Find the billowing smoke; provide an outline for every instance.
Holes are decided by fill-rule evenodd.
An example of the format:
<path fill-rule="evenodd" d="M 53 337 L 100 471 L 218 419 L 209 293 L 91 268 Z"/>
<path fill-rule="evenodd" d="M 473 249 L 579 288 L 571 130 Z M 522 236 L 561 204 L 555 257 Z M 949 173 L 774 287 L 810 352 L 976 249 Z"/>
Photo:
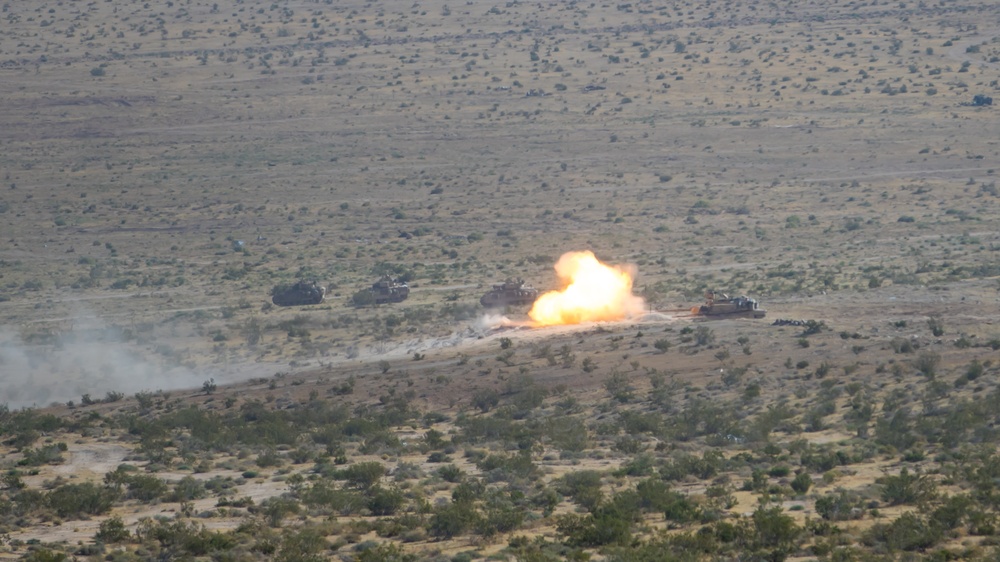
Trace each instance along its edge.
<path fill-rule="evenodd" d="M 142 391 L 200 387 L 209 376 L 199 375 L 168 357 L 145 357 L 138 347 L 125 342 L 117 330 L 105 328 L 51 335 L 40 341 L 27 341 L 11 329 L 0 327 L 0 402 L 12 408 L 46 406 L 54 402 L 80 401 L 85 393 L 97 402 L 111 393 L 129 395 Z"/>
<path fill-rule="evenodd" d="M 591 251 L 564 253 L 555 265 L 556 272 L 565 286 L 562 290 L 545 293 L 536 300 L 529 314 L 535 325 L 544 326 L 597 321 L 613 321 L 625 319 L 643 313 L 644 300 L 632 293 L 634 267 L 611 266 L 601 263 Z"/>

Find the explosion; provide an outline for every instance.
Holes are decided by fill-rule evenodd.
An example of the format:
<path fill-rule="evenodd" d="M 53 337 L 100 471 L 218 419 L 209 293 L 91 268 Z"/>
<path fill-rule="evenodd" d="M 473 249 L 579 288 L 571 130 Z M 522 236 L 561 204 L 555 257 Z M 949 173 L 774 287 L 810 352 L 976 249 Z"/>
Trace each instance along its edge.
<path fill-rule="evenodd" d="M 592 321 L 609 321 L 620 320 L 643 311 L 644 303 L 642 298 L 632 294 L 634 268 L 624 268 L 602 264 L 591 251 L 569 252 L 562 255 L 555 266 L 558 277 L 568 285 L 560 291 L 552 291 L 539 296 L 528 314 L 536 326 L 571 324 Z"/>

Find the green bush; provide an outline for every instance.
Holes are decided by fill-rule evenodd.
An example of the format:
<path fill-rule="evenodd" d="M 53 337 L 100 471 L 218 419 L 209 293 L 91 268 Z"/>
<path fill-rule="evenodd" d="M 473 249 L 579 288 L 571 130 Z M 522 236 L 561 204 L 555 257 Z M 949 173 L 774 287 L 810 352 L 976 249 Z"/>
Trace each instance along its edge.
<path fill-rule="evenodd" d="M 444 481 L 455 483 L 461 481 L 465 473 L 459 468 L 453 464 L 449 464 L 438 469 L 437 473 Z"/>
<path fill-rule="evenodd" d="M 790 485 L 793 490 L 800 495 L 808 492 L 812 484 L 812 477 L 806 472 L 801 472 L 793 479 Z"/>
<path fill-rule="evenodd" d="M 206 496 L 207 492 L 203 483 L 191 476 L 185 476 L 174 484 L 173 490 L 166 496 L 166 500 L 172 502 L 184 502 L 202 498 Z"/>
<path fill-rule="evenodd" d="M 401 508 L 405 502 L 405 498 L 402 492 L 395 488 L 383 488 L 380 486 L 376 485 L 368 489 L 367 493 L 368 497 L 368 507 L 372 514 L 378 516 L 386 516 L 395 514 Z"/>
<path fill-rule="evenodd" d="M 699 516 L 699 508 L 686 495 L 673 491 L 667 483 L 658 479 L 650 478 L 642 481 L 637 485 L 636 490 L 640 498 L 640 507 L 645 510 L 662 512 L 667 520 L 679 523 L 685 523 L 697 520 Z"/>
<path fill-rule="evenodd" d="M 353 490 L 346 490 L 338 488 L 328 481 L 320 480 L 300 490 L 297 494 L 303 503 L 310 507 L 325 508 L 345 516 L 359 513 L 367 504 L 367 500 L 360 494 Z"/>
<path fill-rule="evenodd" d="M 338 475 L 340 479 L 347 480 L 352 487 L 366 490 L 377 484 L 387 472 L 385 466 L 376 460 L 358 463 L 340 471 Z"/>
<path fill-rule="evenodd" d="M 108 512 L 119 494 L 112 488 L 100 486 L 92 483 L 81 483 L 79 484 L 68 484 L 58 487 L 47 494 L 46 503 L 61 517 L 69 519 L 77 519 L 89 515 L 101 515 Z"/>
<path fill-rule="evenodd" d="M 854 493 L 843 490 L 838 491 L 840 492 L 828 494 L 816 500 L 815 505 L 816 512 L 825 520 L 832 521 L 843 521 L 862 518 L 863 514 L 861 507 L 862 499 Z"/>
<path fill-rule="evenodd" d="M 99 530 L 94 537 L 97 542 L 112 544 L 124 542 L 128 542 L 131 538 L 131 534 L 127 529 L 122 519 L 118 516 L 113 516 L 100 523 Z"/>
<path fill-rule="evenodd" d="M 477 522 L 479 516 L 474 506 L 469 502 L 453 502 L 436 509 L 430 519 L 428 530 L 432 536 L 448 539 L 463 534 Z"/>
<path fill-rule="evenodd" d="M 572 546 L 593 547 L 608 545 L 628 545 L 631 541 L 631 526 L 630 522 L 619 517 L 617 513 L 604 513 L 581 515 L 567 514 L 557 518 L 557 532 L 565 536 L 567 544 Z"/>
<path fill-rule="evenodd" d="M 62 562 L 68 560 L 68 555 L 64 553 L 41 548 L 26 553 L 20 560 L 23 562 Z"/>
<path fill-rule="evenodd" d="M 869 546 L 884 545 L 888 550 L 921 551 L 931 547 L 941 540 L 943 535 L 941 529 L 911 512 L 906 512 L 890 524 L 875 524 L 863 537 L 863 542 Z"/>
<path fill-rule="evenodd" d="M 901 505 L 919 503 L 931 500 L 935 497 L 937 485 L 929 476 L 911 473 L 904 466 L 897 476 L 888 475 L 877 480 L 881 488 L 881 499 L 891 505 Z"/>

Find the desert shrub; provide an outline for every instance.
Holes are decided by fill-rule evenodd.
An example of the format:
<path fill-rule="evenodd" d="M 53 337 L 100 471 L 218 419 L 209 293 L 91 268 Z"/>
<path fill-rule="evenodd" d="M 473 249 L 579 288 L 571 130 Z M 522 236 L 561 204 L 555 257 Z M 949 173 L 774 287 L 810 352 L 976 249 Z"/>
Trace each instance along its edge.
<path fill-rule="evenodd" d="M 41 548 L 28 551 L 20 560 L 24 562 L 62 562 L 68 560 L 68 554 L 43 548 Z"/>
<path fill-rule="evenodd" d="M 5 436 L 5 442 L 20 450 L 31 445 L 39 438 L 41 433 L 52 433 L 64 426 L 64 420 L 51 414 L 41 414 L 31 408 L 11 413 L 5 403 L 0 405 L 0 432 Z"/>
<path fill-rule="evenodd" d="M 311 527 L 304 527 L 295 532 L 287 533 L 283 536 L 280 547 L 275 558 L 275 562 L 322 562 L 329 559 L 324 553 L 330 546 L 321 531 Z M 378 560 L 377 557 L 370 560 Z"/>
<path fill-rule="evenodd" d="M 850 464 L 852 462 L 848 454 L 842 451 L 834 451 L 827 449 L 811 449 L 800 453 L 800 464 L 804 467 L 813 472 L 825 472 L 842 465 Z"/>
<path fill-rule="evenodd" d="M 933 510 L 929 516 L 929 521 L 936 526 L 946 530 L 951 530 L 960 526 L 964 521 L 968 520 L 970 515 L 975 511 L 975 503 L 972 498 L 963 494 L 946 497 L 937 508 Z"/>
<path fill-rule="evenodd" d="M 40 490 L 28 488 L 24 488 L 16 491 L 16 493 L 10 493 L 11 501 L 0 500 L 0 506 L 2 506 L 0 513 L 18 516 L 26 516 L 36 511 L 44 508 L 47 504 L 47 495 Z"/>
<path fill-rule="evenodd" d="M 349 485 L 355 488 L 367 490 L 380 481 L 387 471 L 385 467 L 382 463 L 375 461 L 368 461 L 355 464 L 340 471 L 337 476 L 339 479 L 347 480 Z"/>
<path fill-rule="evenodd" d="M 892 340 L 890 344 L 895 353 L 912 353 L 919 348 L 919 342 L 912 339 L 897 337 Z"/>
<path fill-rule="evenodd" d="M 99 529 L 94 538 L 97 542 L 113 544 L 124 542 L 128 542 L 131 538 L 131 534 L 126 527 L 122 519 L 118 516 L 113 516 L 100 523 Z"/>
<path fill-rule="evenodd" d="M 906 512 L 889 524 L 877 524 L 870 528 L 863 536 L 863 543 L 869 546 L 881 545 L 890 551 L 900 550 L 907 551 L 925 550 L 941 540 L 943 534 L 941 529 L 911 512 Z"/>
<path fill-rule="evenodd" d="M 168 488 L 168 484 L 155 476 L 142 474 L 130 475 L 125 478 L 124 482 L 127 487 L 126 497 L 130 499 L 135 499 L 144 502 L 149 502 L 158 499 L 167 493 Z"/>
<path fill-rule="evenodd" d="M 600 511 L 596 514 L 579 515 L 569 514 L 561 516 L 557 519 L 557 531 L 566 537 L 566 542 L 572 546 L 593 547 L 608 545 L 625 545 L 631 542 L 631 522 L 620 517 L 618 513 L 611 511 Z"/>
<path fill-rule="evenodd" d="M 405 553 L 400 545 L 388 542 L 360 550 L 354 559 L 357 562 L 414 562 L 418 559 L 417 555 Z"/>
<path fill-rule="evenodd" d="M 628 375 L 613 368 L 611 376 L 604 383 L 605 388 L 613 398 L 619 402 L 624 403 L 628 402 L 634 398 L 634 388 L 631 384 Z"/>
<path fill-rule="evenodd" d="M 763 559 L 774 560 L 782 560 L 796 549 L 796 542 L 802 533 L 802 529 L 796 525 L 793 518 L 787 515 L 783 514 L 780 506 L 769 508 L 761 506 L 752 514 L 752 521 L 751 532 L 746 540 L 751 550 L 761 554 Z"/>
<path fill-rule="evenodd" d="M 862 498 L 855 493 L 842 490 L 836 492 L 827 494 L 816 500 L 815 505 L 816 512 L 825 520 L 832 521 L 843 521 L 862 518 L 864 512 L 861 508 Z"/>
<path fill-rule="evenodd" d="M 833 400 L 824 400 L 819 403 L 812 409 L 803 416 L 803 421 L 806 431 L 822 431 L 825 427 L 824 418 L 832 413 L 836 410 L 836 406 Z"/>
<path fill-rule="evenodd" d="M 282 464 L 282 457 L 273 449 L 267 449 L 259 454 L 255 460 L 256 465 L 261 468 L 265 468 L 279 466 Z"/>
<path fill-rule="evenodd" d="M 360 308 L 362 307 L 373 306 L 375 303 L 375 294 L 369 289 L 363 289 L 354 293 L 351 298 L 350 301 L 353 305 Z"/>
<path fill-rule="evenodd" d="M 19 466 L 40 466 L 46 464 L 61 464 L 64 460 L 61 453 L 67 451 L 67 445 L 61 442 L 54 444 L 45 446 L 35 449 L 25 448 L 22 453 L 24 457 L 18 463 Z"/>
<path fill-rule="evenodd" d="M 656 434 L 662 429 L 662 417 L 658 414 L 654 412 L 647 413 L 631 411 L 621 412 L 622 426 L 627 433 L 632 434 Z"/>
<path fill-rule="evenodd" d="M 455 483 L 461 481 L 465 473 L 454 464 L 449 464 L 438 469 L 437 473 L 444 481 Z"/>
<path fill-rule="evenodd" d="M 359 448 L 359 452 L 363 454 L 376 454 L 388 451 L 396 451 L 401 447 L 401 443 L 396 435 L 389 431 L 378 431 L 368 436 Z"/>
<path fill-rule="evenodd" d="M 501 439 L 511 439 L 517 432 L 517 428 L 511 420 L 497 416 L 487 417 L 474 417 L 460 416 L 456 421 L 457 425 L 463 429 L 462 440 L 472 443 Z"/>
<path fill-rule="evenodd" d="M 646 450 L 647 446 L 642 438 L 640 437 L 629 435 L 617 437 L 612 449 L 626 455 L 636 455 Z"/>
<path fill-rule="evenodd" d="M 932 377 L 936 375 L 936 371 L 940 363 L 941 358 L 939 354 L 932 352 L 923 352 L 914 360 L 913 365 L 918 372 L 928 377 Z"/>
<path fill-rule="evenodd" d="M 735 424 L 734 413 L 736 409 L 728 404 L 720 402 L 712 402 L 697 398 L 689 401 L 685 409 L 671 416 L 666 417 L 664 421 L 664 435 L 683 441 L 687 441 L 701 435 L 719 435 L 723 436 L 740 433 Z"/>
<path fill-rule="evenodd" d="M 381 486 L 375 485 L 368 489 L 366 493 L 368 498 L 368 507 L 372 514 L 378 516 L 386 516 L 395 514 L 405 503 L 405 498 L 402 492 L 396 488 L 382 488 Z"/>
<path fill-rule="evenodd" d="M 925 502 L 932 499 L 936 494 L 936 484 L 929 476 L 909 472 L 907 468 L 903 467 L 898 475 L 891 475 L 880 478 L 877 481 L 881 489 L 880 493 L 882 500 L 892 505 L 901 505 Z"/>
<path fill-rule="evenodd" d="M 520 478 L 534 478 L 539 472 L 538 467 L 532 462 L 530 450 L 523 450 L 515 454 L 508 455 L 503 453 L 489 454 L 483 459 L 476 463 L 478 468 L 486 474 L 491 481 L 510 481 Z"/>
<path fill-rule="evenodd" d="M 525 517 L 524 507 L 513 501 L 511 495 L 500 491 L 493 491 L 487 495 L 483 503 L 480 517 L 476 520 L 474 528 L 478 534 L 488 538 L 500 533 L 510 532 L 520 527 Z"/>
<path fill-rule="evenodd" d="M 693 332 L 695 344 L 698 346 L 705 346 L 714 343 L 716 338 L 713 330 L 706 326 L 698 326 Z"/>
<path fill-rule="evenodd" d="M 542 431 L 551 441 L 552 446 L 563 451 L 574 452 L 584 451 L 589 443 L 589 433 L 585 424 L 581 419 L 569 416 L 547 417 Z"/>
<path fill-rule="evenodd" d="M 646 476 L 652 474 L 655 469 L 655 459 L 649 454 L 644 453 L 636 456 L 624 464 L 612 474 L 616 476 Z"/>
<path fill-rule="evenodd" d="M 430 454 L 427 459 L 427 463 L 440 463 L 449 462 L 452 460 L 448 455 L 441 451 L 437 451 Z"/>
<path fill-rule="evenodd" d="M 909 409 L 905 407 L 900 407 L 886 416 L 876 421 L 875 430 L 875 439 L 878 444 L 889 445 L 901 450 L 909 449 L 917 442 L 918 438 L 913 432 L 913 425 Z"/>
<path fill-rule="evenodd" d="M 206 496 L 207 492 L 202 482 L 190 476 L 185 476 L 174 484 L 173 488 L 170 493 L 166 495 L 166 500 L 172 502 L 184 502 L 202 498 Z"/>
<path fill-rule="evenodd" d="M 101 515 L 108 512 L 119 494 L 112 488 L 101 486 L 91 483 L 81 483 L 79 484 L 66 484 L 55 489 L 48 493 L 46 497 L 46 502 L 60 517 L 69 518 L 78 518 L 88 515 Z"/>
<path fill-rule="evenodd" d="M 692 475 L 702 480 L 713 478 L 724 466 L 725 460 L 723 455 L 720 451 L 712 450 L 706 450 L 700 458 L 694 455 L 686 454 L 679 454 L 670 461 L 660 466 L 659 474 L 662 479 L 670 481 L 681 481 Z"/>
<path fill-rule="evenodd" d="M 685 523 L 697 520 L 699 513 L 698 506 L 685 495 L 672 490 L 669 484 L 661 480 L 652 477 L 637 483 L 636 491 L 641 499 L 640 507 L 645 510 L 663 513 L 667 520 L 679 523 Z"/>
<path fill-rule="evenodd" d="M 431 516 L 428 526 L 428 530 L 432 536 L 443 538 L 451 538 L 463 534 L 477 522 L 479 515 L 474 506 L 471 502 L 457 502 L 453 502 L 437 508 Z"/>
<path fill-rule="evenodd" d="M 812 485 L 812 477 L 806 472 L 802 472 L 797 474 L 790 484 L 791 488 L 798 494 L 806 494 Z"/>
<path fill-rule="evenodd" d="M 284 497 L 271 497 L 265 499 L 257 506 L 251 507 L 250 512 L 264 515 L 271 527 L 279 527 L 286 516 L 299 513 L 300 509 L 300 505 L 295 499 Z"/>
<path fill-rule="evenodd" d="M 513 405 L 517 411 L 514 415 L 519 418 L 523 418 L 532 410 L 541 406 L 548 393 L 546 389 L 536 384 L 531 384 L 519 390 L 513 395 Z"/>
<path fill-rule="evenodd" d="M 302 488 L 297 494 L 303 504 L 312 507 L 328 509 L 343 515 L 351 515 L 359 512 L 367 503 L 364 497 L 356 491 L 340 489 L 328 481 L 320 480 L 309 486 Z"/>
<path fill-rule="evenodd" d="M 569 472 L 556 482 L 556 488 L 559 493 L 569 497 L 576 503 L 589 510 L 593 510 L 603 499 L 603 493 L 601 489 L 601 474 L 594 470 L 578 470 L 580 471 Z"/>
<path fill-rule="evenodd" d="M 472 405 L 485 413 L 499 404 L 499 395 L 497 391 L 493 389 L 482 389 L 474 393 L 472 399 Z"/>

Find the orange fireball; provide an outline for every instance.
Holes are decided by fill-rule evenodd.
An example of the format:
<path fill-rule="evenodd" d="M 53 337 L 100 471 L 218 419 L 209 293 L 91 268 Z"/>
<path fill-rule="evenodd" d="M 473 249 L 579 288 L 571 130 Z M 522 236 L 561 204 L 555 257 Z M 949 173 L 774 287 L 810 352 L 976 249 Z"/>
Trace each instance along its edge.
<path fill-rule="evenodd" d="M 559 277 L 567 286 L 560 291 L 552 291 L 539 296 L 528 314 L 536 326 L 560 325 L 596 321 L 611 321 L 620 320 L 642 312 L 644 305 L 642 298 L 632 294 L 634 268 L 624 268 L 602 264 L 591 251 L 564 253 L 554 267 Z"/>

